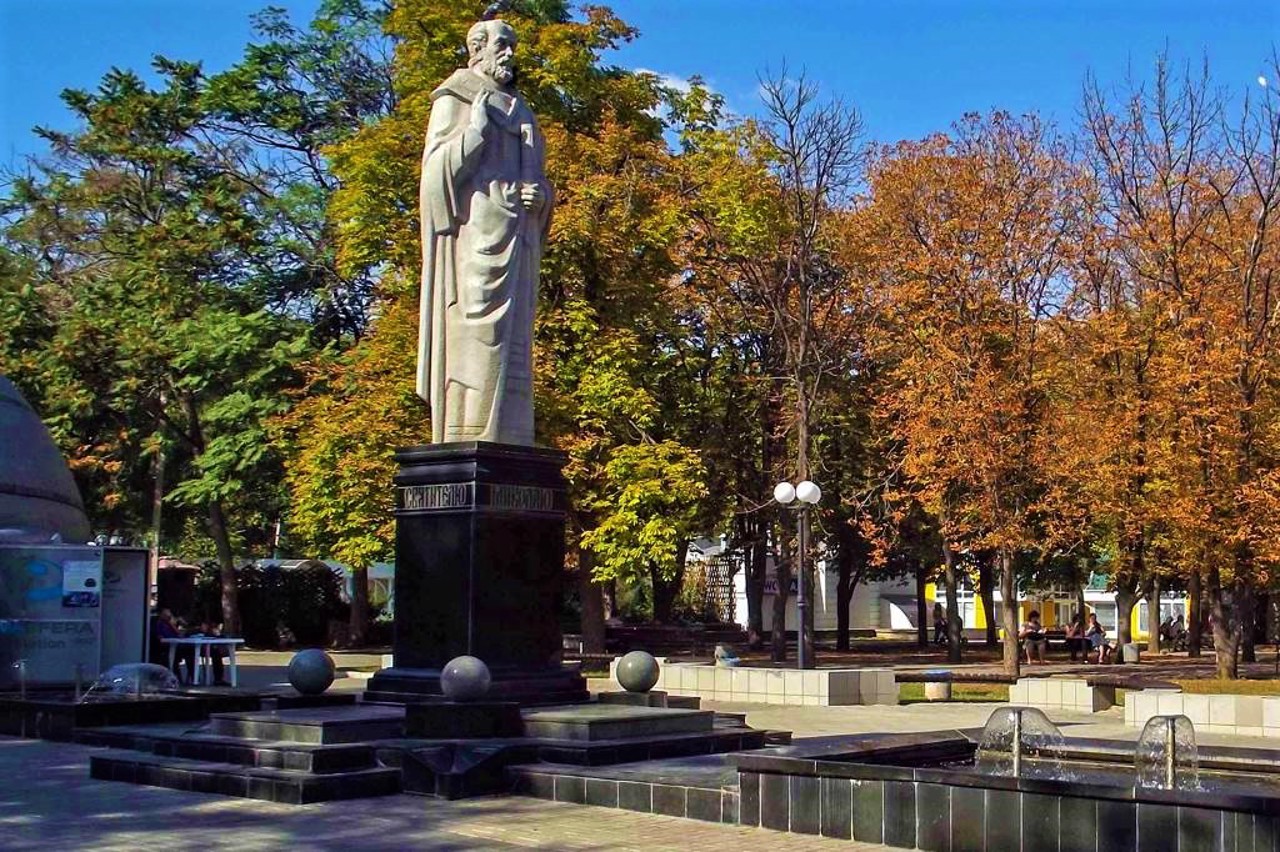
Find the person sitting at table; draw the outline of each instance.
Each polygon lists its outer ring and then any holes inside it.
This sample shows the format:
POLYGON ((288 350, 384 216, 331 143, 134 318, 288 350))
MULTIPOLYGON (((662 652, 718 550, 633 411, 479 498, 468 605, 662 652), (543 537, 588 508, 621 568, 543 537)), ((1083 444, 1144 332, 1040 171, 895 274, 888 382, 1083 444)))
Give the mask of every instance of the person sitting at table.
POLYGON ((1085 636, 1085 627, 1083 615, 1078 611, 1073 614, 1071 622, 1067 626, 1065 632, 1065 641, 1072 661, 1077 660, 1077 653, 1083 659, 1087 659, 1088 652, 1090 645, 1085 636))
POLYGON ((1028 616, 1028 621, 1023 624, 1018 636, 1023 643, 1026 650, 1028 664, 1034 663, 1033 654, 1038 657, 1040 663, 1045 663, 1045 653, 1047 646, 1047 638, 1040 620, 1040 613, 1033 609, 1028 616))
POLYGON ((176 652, 162 640, 180 638, 184 635, 168 608, 159 610, 153 625, 153 636, 162 650, 161 662, 163 666, 172 652, 172 671, 181 683, 192 683, 195 675, 195 648, 189 645, 176 645, 176 652), (186 677, 185 682, 179 667, 186 662, 186 677))
POLYGON ((1090 613, 1089 622, 1085 635, 1089 640, 1092 648, 1097 650, 1097 664, 1108 662, 1112 649, 1106 638, 1106 633, 1098 621, 1096 614, 1090 613))
MULTIPOLYGON (((214 685, 222 686, 227 685, 224 676, 224 658, 227 654, 225 647, 218 645, 201 646, 202 658, 211 664, 214 685)), ((197 635, 208 637, 221 637, 221 626, 207 619, 201 622, 197 635)))

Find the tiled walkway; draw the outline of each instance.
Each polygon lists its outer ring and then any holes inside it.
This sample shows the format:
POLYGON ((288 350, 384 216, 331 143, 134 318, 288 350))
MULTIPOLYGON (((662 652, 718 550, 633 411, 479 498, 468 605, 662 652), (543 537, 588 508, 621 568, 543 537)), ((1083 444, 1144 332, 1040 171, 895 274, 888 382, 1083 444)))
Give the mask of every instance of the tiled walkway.
POLYGON ((0 848, 7 850, 89 849, 100 850, 330 849, 355 850, 476 850, 543 849, 609 852, 675 850, 698 852, 753 850, 879 850, 885 847, 606 809, 511 797, 446 802, 404 795, 296 807, 88 779, 87 747, 0 737, 0 848))

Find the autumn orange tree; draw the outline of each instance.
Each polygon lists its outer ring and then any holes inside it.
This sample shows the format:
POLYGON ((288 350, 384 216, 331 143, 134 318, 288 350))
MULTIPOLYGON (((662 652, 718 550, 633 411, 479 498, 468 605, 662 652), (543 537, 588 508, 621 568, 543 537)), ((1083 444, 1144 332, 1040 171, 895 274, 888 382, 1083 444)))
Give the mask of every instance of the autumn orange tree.
MULTIPOLYGON (((1254 593, 1265 581, 1275 551, 1266 516, 1275 458, 1273 378, 1278 365, 1274 308, 1275 219, 1280 198, 1280 140, 1274 100, 1245 105, 1234 113, 1212 87, 1208 72, 1175 74, 1162 59, 1152 88, 1134 87, 1114 107, 1095 85, 1086 93, 1087 125, 1103 208, 1096 221, 1112 248, 1116 279, 1148 304, 1143 333, 1121 335, 1122 346, 1141 355, 1144 371, 1132 422, 1123 450, 1129 463, 1114 478, 1127 482, 1114 506, 1126 512, 1155 500, 1170 560, 1186 570, 1197 614, 1201 576, 1211 611, 1219 675, 1235 676, 1240 647, 1252 640, 1254 593)), ((1119 564, 1142 570, 1150 533, 1131 517, 1116 537, 1119 564)), ((1095 322, 1115 324, 1117 316, 1134 316, 1131 303, 1103 311, 1095 322)))
POLYGON ((1039 547, 1040 534, 1034 514, 1042 486, 1035 461, 1045 426, 1045 320, 1057 311, 1060 279, 1070 252, 1070 223, 1064 212, 1073 177, 1063 144, 1039 119, 996 113, 984 118, 968 115, 952 134, 880 150, 870 171, 871 201, 858 216, 858 230, 865 235, 856 252, 863 274, 881 298, 874 339, 887 378, 878 401, 882 418, 899 442, 905 490, 935 517, 941 537, 953 618, 953 655, 956 650, 955 551, 988 547, 996 552, 1003 603, 1004 661, 1008 672, 1018 673, 1016 554, 1039 547))

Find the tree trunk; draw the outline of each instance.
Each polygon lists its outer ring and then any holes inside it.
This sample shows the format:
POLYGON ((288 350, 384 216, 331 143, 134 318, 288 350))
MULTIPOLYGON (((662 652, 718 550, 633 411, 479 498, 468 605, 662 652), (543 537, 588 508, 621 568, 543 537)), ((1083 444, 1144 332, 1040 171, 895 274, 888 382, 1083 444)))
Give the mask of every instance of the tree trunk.
MULTIPOLYGON (((239 638, 241 631, 236 570, 225 514, 220 500, 214 498, 208 505, 207 527, 214 544, 219 566, 223 635, 239 638)), ((200 418, 195 399, 189 393, 181 396, 181 405, 188 421, 189 439, 198 457, 205 449, 200 418)))
POLYGON ((763 643, 763 623, 764 591, 768 552, 765 525, 759 524, 756 529, 756 538, 752 543, 748 554, 747 571, 745 580, 748 612, 748 646, 753 649, 759 649, 763 643))
POLYGON ((1252 584, 1247 581, 1238 581, 1236 587, 1238 591, 1239 599, 1236 609, 1238 622, 1238 630, 1240 637, 1240 660, 1244 663, 1253 663, 1257 662, 1255 642, 1256 638, 1256 627, 1257 603, 1252 584))
POLYGON ((917 645, 922 648, 927 648, 930 642, 928 616, 928 607, 925 592, 928 576, 927 571, 922 560, 916 558, 914 571, 916 588, 917 630, 917 645))
POLYGON ((241 630, 238 602, 237 574, 225 517, 220 501, 214 500, 208 504, 208 528, 214 543, 219 565, 223 627, 223 635, 235 637, 240 636, 241 630))
POLYGON ((671 622, 674 603, 680 589, 683 579, 683 565, 678 566, 676 577, 670 579, 663 577, 657 567, 656 563, 651 563, 649 567, 653 596, 653 620, 661 625, 671 622))
POLYGON ((1160 651, 1160 639, 1159 630, 1161 622, 1160 604, 1161 596, 1161 584, 1158 576, 1153 575, 1147 587, 1146 593, 1148 604, 1147 630, 1148 634, 1148 653, 1156 657, 1160 651))
POLYGON ((1018 677, 1020 673, 1020 661, 1018 645, 1018 604, 1012 552, 1006 547, 1002 547, 998 552, 1002 598, 1003 627, 1004 631, 1003 652, 1003 671, 1011 677, 1018 677))
POLYGON ((579 550, 577 575, 579 596, 581 605, 581 621, 580 630, 582 641, 582 650, 586 653, 600 654, 606 651, 606 632, 603 587, 592 577, 594 566, 594 552, 584 548, 579 550))
POLYGON ((1238 637, 1231 628, 1231 615, 1225 602, 1219 570, 1215 562, 1210 562, 1207 575, 1208 594, 1216 663, 1216 676, 1220 679, 1236 679, 1238 675, 1237 644, 1238 637))
POLYGON ((790 549, 787 545, 787 539, 785 535, 779 538, 778 558, 775 565, 776 591, 773 601, 771 628, 771 658, 773 662, 781 663, 787 660, 786 616, 791 574, 790 549))
POLYGON ((957 572, 955 564, 955 554, 944 541, 942 552, 944 567, 944 579, 947 614, 948 662, 958 663, 962 661, 961 628, 962 624, 959 612, 957 589, 957 572))
POLYGON ((836 604, 837 626, 836 648, 842 652, 850 649, 850 614, 849 607, 853 591, 853 555, 852 551, 853 535, 851 527, 846 523, 842 523, 838 526, 837 581, 837 600, 836 604))
POLYGON ((990 557, 984 555, 979 561, 979 592, 985 612, 985 644, 992 649, 998 645, 997 620, 997 614, 995 610, 993 581, 990 557))
POLYGON ((1203 605, 1202 580, 1200 570, 1197 566, 1190 574, 1188 585, 1188 611, 1187 615, 1188 635, 1188 653, 1190 657, 1197 658, 1201 656, 1203 639, 1203 605))
POLYGON ((1116 591, 1115 595, 1117 611, 1117 655, 1121 655, 1123 646, 1132 642, 1132 611, 1139 599, 1138 593, 1132 588, 1125 586, 1119 586, 1116 591))
POLYGON ((348 627, 348 640, 350 647, 364 647, 368 633, 369 618, 368 567, 354 567, 352 571, 351 580, 352 584, 351 599, 348 627))

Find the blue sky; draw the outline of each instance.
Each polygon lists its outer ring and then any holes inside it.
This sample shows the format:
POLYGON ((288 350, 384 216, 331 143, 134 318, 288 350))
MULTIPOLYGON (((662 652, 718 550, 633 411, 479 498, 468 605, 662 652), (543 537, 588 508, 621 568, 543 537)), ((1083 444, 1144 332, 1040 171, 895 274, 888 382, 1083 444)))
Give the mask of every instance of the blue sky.
MULTIPOLYGON (((755 110, 757 73, 785 62, 862 110, 870 136, 886 143, 942 130, 966 111, 1001 108, 1016 112, 1037 111, 1066 125, 1074 121, 1083 75, 1090 69, 1106 84, 1120 83, 1127 75, 1148 79, 1156 56, 1165 46, 1178 61, 1208 58, 1216 81, 1238 93, 1257 85, 1280 38, 1280 3, 1275 0, 1055 0, 735 0, 618 0, 609 4, 642 35, 614 58, 620 64, 681 78, 699 74, 739 112, 755 110)), ((145 70, 152 53, 202 61, 213 71, 235 62, 250 35, 249 16, 269 0, 0 0, 0 166, 41 150, 29 128, 38 123, 68 129, 70 119, 57 98, 63 87, 91 87, 111 65, 145 70)), ((308 20, 318 0, 274 0, 301 21, 308 20)))

